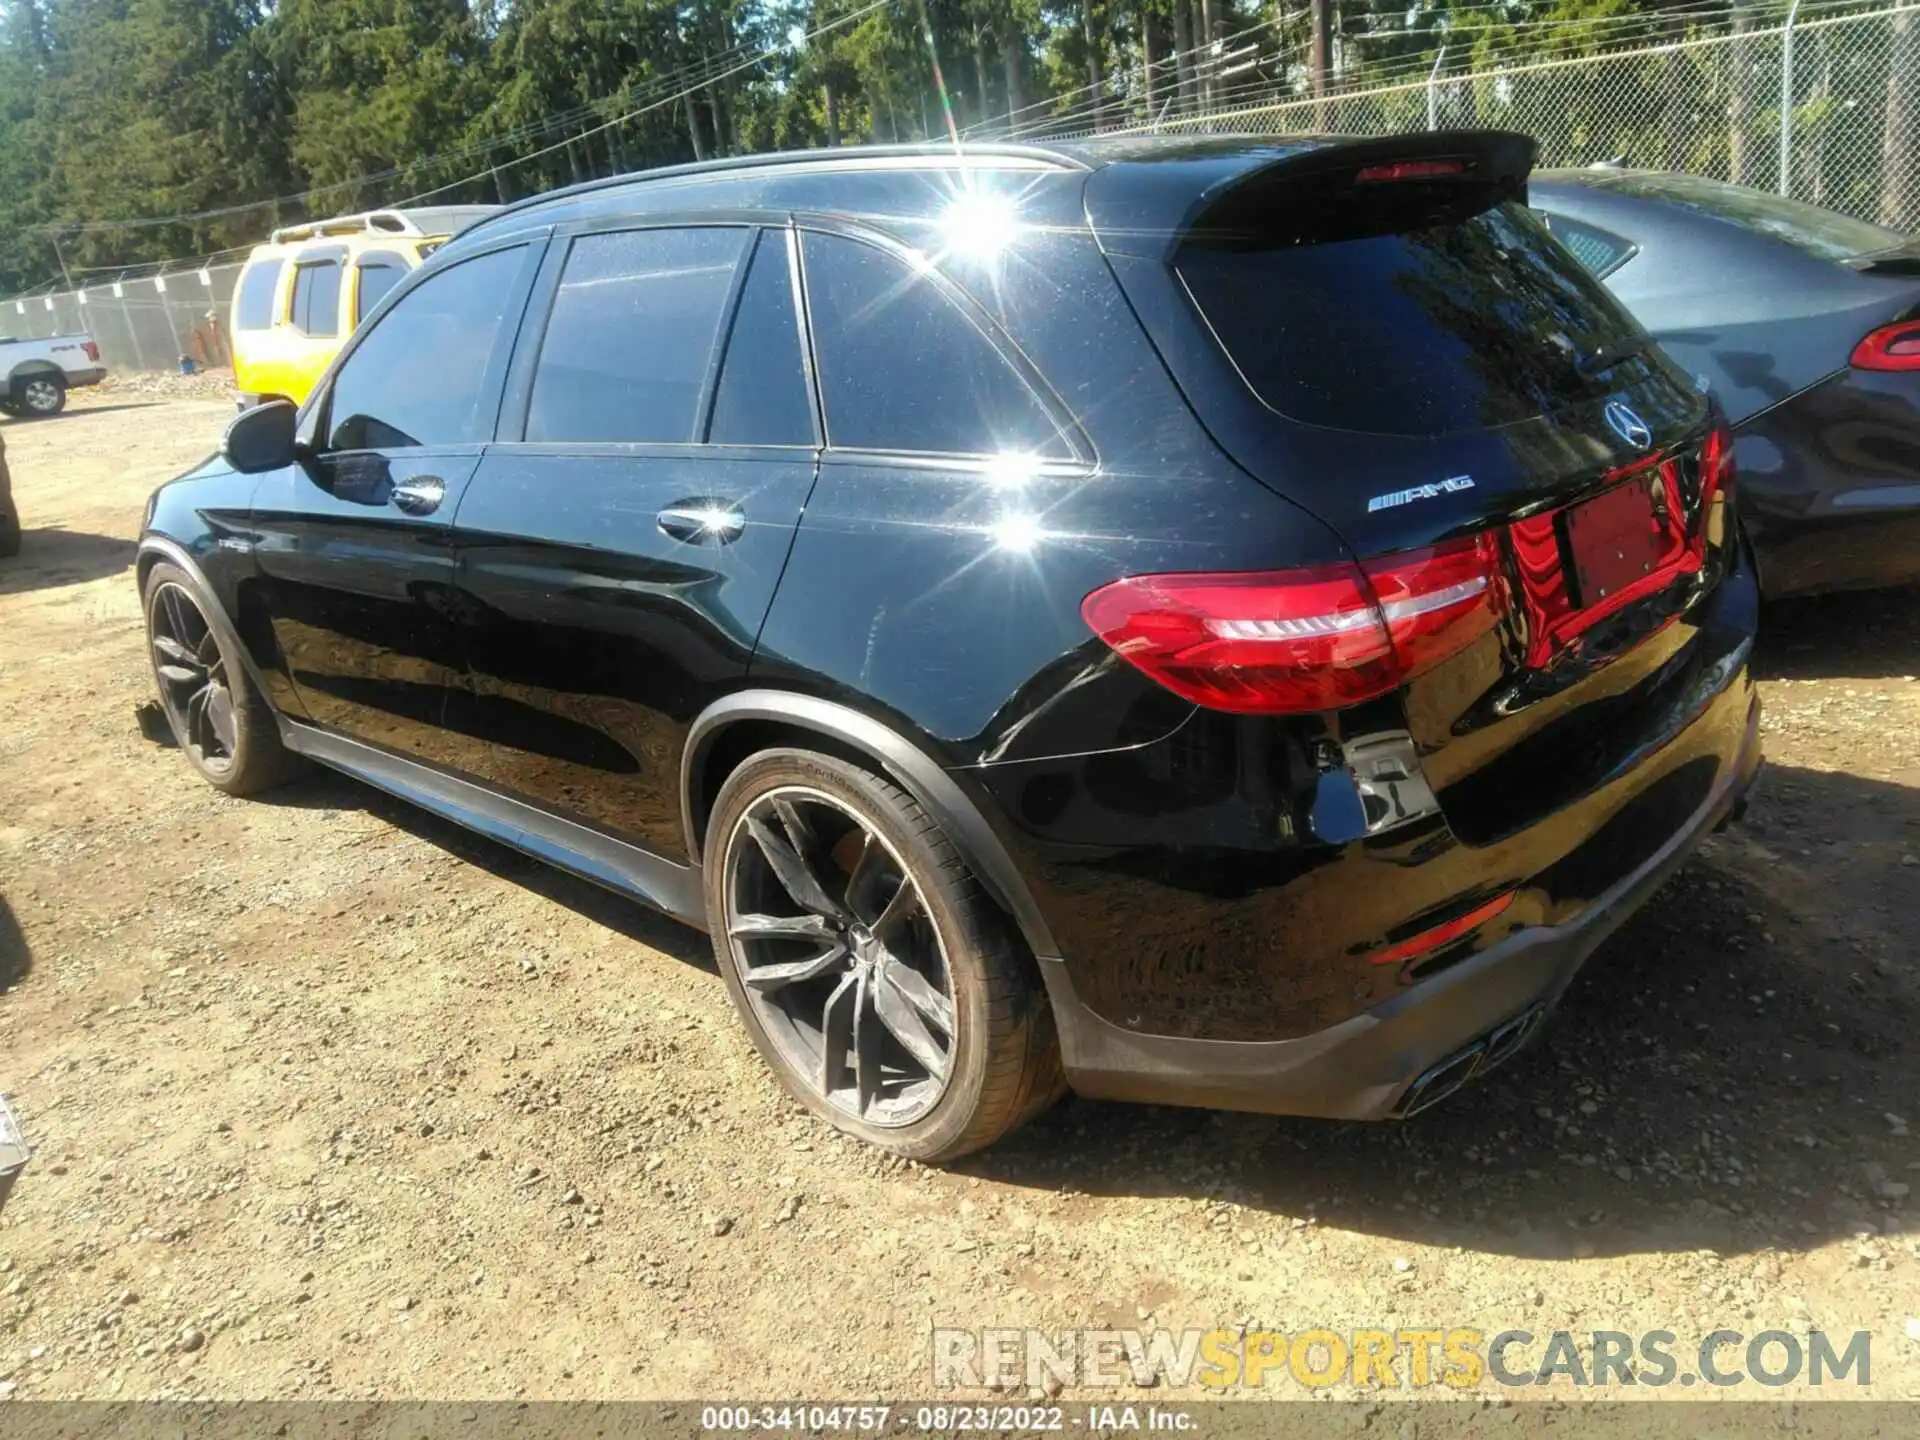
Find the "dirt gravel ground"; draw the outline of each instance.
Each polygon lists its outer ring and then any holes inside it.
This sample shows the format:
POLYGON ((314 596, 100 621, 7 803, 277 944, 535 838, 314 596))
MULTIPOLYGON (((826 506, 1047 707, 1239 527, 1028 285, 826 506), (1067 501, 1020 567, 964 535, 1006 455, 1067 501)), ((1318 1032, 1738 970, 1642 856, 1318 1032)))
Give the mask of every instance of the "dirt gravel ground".
POLYGON ((1853 596, 1775 609, 1761 652, 1770 765, 1747 822, 1713 841, 1587 969, 1538 1048, 1479 1088, 1412 1124, 1380 1128, 1067 1101, 996 1150, 944 1172, 891 1162, 841 1139, 780 1098, 733 1017, 703 937, 339 778, 319 773, 261 801, 225 799, 135 729, 134 708, 152 693, 130 567, 145 494, 210 450, 231 406, 217 379, 88 393, 60 420, 6 426, 26 549, 0 568, 0 1076, 39 1151, 0 1219, 0 1397, 879 1397, 929 1394, 929 1326, 1468 1326, 1535 1330, 1872 1332, 1872 1396, 1920 1397, 1920 1156, 1911 1134, 1920 1117, 1920 596, 1853 596))

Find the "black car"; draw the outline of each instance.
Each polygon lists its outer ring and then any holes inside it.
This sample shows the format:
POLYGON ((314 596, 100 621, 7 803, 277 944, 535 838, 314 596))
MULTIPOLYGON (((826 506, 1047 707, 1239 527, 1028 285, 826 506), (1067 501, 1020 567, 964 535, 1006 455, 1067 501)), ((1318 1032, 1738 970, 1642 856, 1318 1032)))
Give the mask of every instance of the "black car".
POLYGON ((1767 597, 1920 582, 1920 240, 1816 206, 1699 176, 1601 168, 1542 172, 1533 178, 1532 200, 1554 231, 1615 293, 1680 365, 1710 387, 1725 407, 1737 436, 1738 506, 1757 555, 1760 584, 1767 597))
POLYGON ((1589 953, 1739 801, 1758 764, 1754 576, 1727 504, 1729 442, 1711 404, 1523 205, 1532 142, 1504 133, 1444 133, 1382 140, 1208 140, 810 153, 707 165, 592 184, 518 205, 464 232, 384 300, 298 415, 280 403, 238 417, 218 458, 156 492, 137 566, 162 698, 184 750, 207 780, 235 794, 271 783, 299 756, 333 766, 710 930, 728 989, 774 1073, 832 1123, 900 1154, 943 1159, 989 1143, 1069 1086, 1085 1094, 1365 1119, 1412 1114, 1516 1051, 1589 953))

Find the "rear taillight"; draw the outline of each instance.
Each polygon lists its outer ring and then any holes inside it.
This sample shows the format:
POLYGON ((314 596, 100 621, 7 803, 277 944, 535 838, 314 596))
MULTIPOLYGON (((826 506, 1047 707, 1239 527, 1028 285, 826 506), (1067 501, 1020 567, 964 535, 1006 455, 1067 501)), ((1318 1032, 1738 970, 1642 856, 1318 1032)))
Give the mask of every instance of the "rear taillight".
POLYGON ((1734 436, 1724 424, 1717 424, 1708 434, 1702 446, 1700 459, 1701 519, 1703 527, 1711 518, 1711 507, 1716 498, 1727 497, 1732 493, 1735 477, 1734 436))
POLYGON ((1852 355, 1850 364, 1857 368, 1878 371, 1920 371, 1920 319, 1912 319, 1878 328, 1861 340, 1852 355))
POLYGON ((83 349, 89 361, 97 363, 100 358, 100 352, 97 343, 88 340, 83 342, 83 349))
POLYGON ((1125 578, 1088 594, 1081 608, 1087 624, 1122 657, 1171 691, 1208 708, 1241 713, 1310 713, 1337 709, 1392 692, 1408 679, 1467 645, 1496 625, 1504 606, 1497 539, 1485 535, 1366 562, 1262 573, 1153 575, 1125 578))

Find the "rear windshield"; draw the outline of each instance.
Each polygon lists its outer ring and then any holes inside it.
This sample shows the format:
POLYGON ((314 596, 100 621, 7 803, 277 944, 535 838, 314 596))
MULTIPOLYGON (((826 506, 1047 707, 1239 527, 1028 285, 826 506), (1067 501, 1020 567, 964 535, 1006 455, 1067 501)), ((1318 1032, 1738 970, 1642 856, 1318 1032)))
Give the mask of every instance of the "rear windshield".
POLYGON ((1903 245, 1908 237, 1877 225, 1796 200, 1696 176, 1651 172, 1629 172, 1598 177, 1588 182, 1598 188, 1676 204, 1780 240, 1818 258, 1841 261, 1903 245))
MULTIPOLYGON (((1596 383, 1576 363, 1606 351, 1620 357, 1637 350, 1641 331, 1630 317, 1521 204, 1508 203, 1456 223, 1362 238, 1264 249, 1190 244, 1176 258, 1176 269, 1203 315, 1254 393, 1272 410, 1308 424, 1376 433, 1429 435, 1512 424, 1594 396, 1596 383)), ((1645 365, 1637 355, 1617 363, 1645 365)))

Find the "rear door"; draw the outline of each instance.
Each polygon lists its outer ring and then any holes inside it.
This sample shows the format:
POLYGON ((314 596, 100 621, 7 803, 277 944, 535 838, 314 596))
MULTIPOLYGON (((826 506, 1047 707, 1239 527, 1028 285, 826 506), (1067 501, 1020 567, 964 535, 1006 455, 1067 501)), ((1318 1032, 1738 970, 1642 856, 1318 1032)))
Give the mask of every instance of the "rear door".
POLYGON ((269 624, 283 665, 310 719, 332 730, 424 760, 445 761, 442 723, 448 684, 461 670, 453 619, 453 518, 495 423, 508 352, 540 248, 521 242, 454 263, 425 277, 353 345, 317 405, 303 416, 304 452, 298 464, 262 476, 253 501, 259 578, 251 611, 269 624))
POLYGON ((462 736, 460 767, 513 794, 668 855, 683 851, 678 796, 679 759, 687 726, 705 705, 742 679, 813 481, 819 441, 799 322, 798 273, 786 228, 695 221, 587 231, 555 240, 519 354, 499 444, 489 449, 463 503, 458 526, 460 622, 468 671, 449 720, 462 736))

